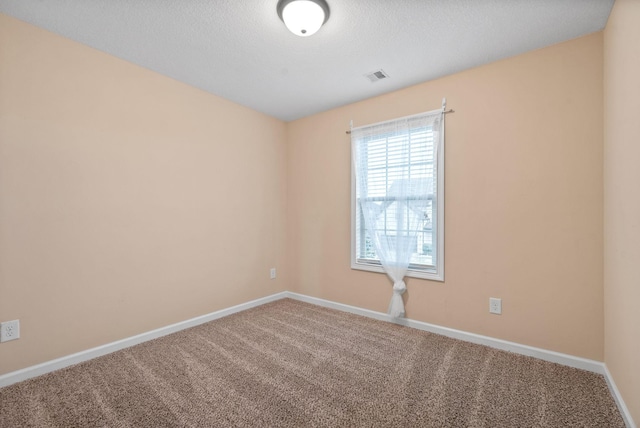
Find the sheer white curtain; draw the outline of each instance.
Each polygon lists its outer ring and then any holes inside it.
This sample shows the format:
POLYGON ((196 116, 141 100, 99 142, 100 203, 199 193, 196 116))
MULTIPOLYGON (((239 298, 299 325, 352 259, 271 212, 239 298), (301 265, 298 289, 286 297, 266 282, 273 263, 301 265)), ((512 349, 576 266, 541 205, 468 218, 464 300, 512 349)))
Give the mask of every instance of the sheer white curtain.
POLYGON ((442 135, 443 111, 438 110, 352 129, 351 134, 352 148, 356 185, 356 202, 359 206, 368 238, 367 243, 373 247, 382 267, 394 283, 388 314, 394 318, 404 317, 405 312, 402 295, 406 290, 404 278, 415 254, 419 233, 424 230, 426 211, 425 204, 430 203, 435 191, 437 149, 442 135), (427 142, 432 134, 434 143, 427 142))

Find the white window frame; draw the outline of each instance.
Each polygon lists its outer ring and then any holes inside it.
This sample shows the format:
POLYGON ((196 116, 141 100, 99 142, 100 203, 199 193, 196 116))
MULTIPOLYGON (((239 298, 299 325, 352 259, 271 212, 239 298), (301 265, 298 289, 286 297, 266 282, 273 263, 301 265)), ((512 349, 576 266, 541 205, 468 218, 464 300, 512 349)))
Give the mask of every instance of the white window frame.
MULTIPOLYGON (((411 277, 444 282, 444 245, 445 239, 444 214, 445 198, 444 185, 445 153, 444 116, 443 114, 442 135, 442 144, 438 147, 437 154, 437 184, 436 193, 437 203, 436 207, 437 213, 437 222, 435 230, 436 234, 436 263, 434 267, 418 268, 410 265, 406 276, 411 277)), ((370 262, 358 261, 356 253, 357 249, 356 242, 356 218, 357 214, 356 203, 356 180, 354 160, 351 158, 351 253, 351 269, 382 273, 386 273, 379 262, 370 262)), ((353 157, 353 148, 350 155, 353 157)))

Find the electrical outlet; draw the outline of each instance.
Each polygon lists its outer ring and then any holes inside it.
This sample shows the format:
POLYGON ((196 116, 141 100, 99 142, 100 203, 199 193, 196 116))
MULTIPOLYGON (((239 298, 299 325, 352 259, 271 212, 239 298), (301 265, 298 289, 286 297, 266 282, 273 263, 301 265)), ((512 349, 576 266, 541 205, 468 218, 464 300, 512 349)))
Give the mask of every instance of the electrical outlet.
POLYGON ((270 271, 270 279, 275 279, 276 277, 276 268, 271 268, 270 271))
POLYGON ((500 315, 502 311, 502 307, 501 300, 500 298, 490 298, 489 301, 489 312, 491 313, 500 315))
POLYGON ((20 335, 20 329, 19 320, 9 321, 0 323, 0 342, 4 342, 12 340, 19 339, 20 335))

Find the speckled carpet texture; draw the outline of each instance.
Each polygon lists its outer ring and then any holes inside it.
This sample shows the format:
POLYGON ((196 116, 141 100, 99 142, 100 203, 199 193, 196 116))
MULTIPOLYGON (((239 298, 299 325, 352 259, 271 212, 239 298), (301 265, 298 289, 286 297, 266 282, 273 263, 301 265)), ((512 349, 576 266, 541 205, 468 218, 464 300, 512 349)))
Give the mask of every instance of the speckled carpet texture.
POLYGON ((0 389, 0 427, 426 427, 625 427, 602 376, 401 326, 291 300, 283 299, 46 375, 0 389))

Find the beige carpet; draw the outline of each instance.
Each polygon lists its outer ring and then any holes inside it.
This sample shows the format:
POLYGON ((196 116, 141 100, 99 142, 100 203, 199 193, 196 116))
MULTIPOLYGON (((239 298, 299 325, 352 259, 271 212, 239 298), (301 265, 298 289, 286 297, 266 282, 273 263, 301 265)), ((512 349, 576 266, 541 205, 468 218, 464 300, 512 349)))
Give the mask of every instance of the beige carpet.
POLYGON ((0 389, 0 427, 507 427, 625 427, 602 376, 421 331, 290 300, 284 299, 18 384, 0 389))

